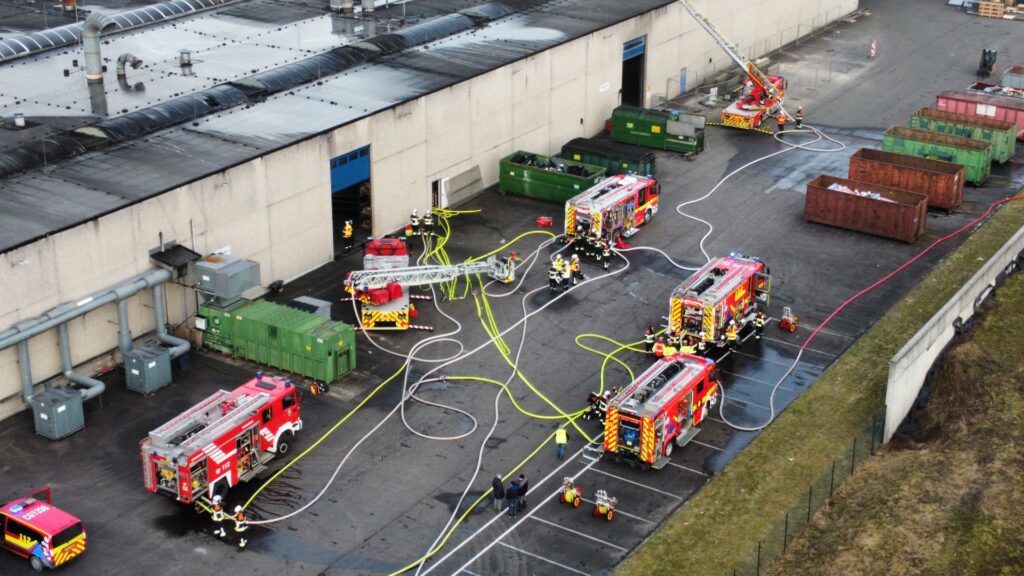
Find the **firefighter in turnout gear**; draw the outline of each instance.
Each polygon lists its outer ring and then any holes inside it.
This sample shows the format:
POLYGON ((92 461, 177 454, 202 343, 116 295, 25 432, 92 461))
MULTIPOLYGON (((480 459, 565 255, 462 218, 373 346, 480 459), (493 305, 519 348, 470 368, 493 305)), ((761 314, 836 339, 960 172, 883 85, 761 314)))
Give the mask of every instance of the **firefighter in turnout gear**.
POLYGON ((573 244, 574 253, 578 254, 585 251, 588 238, 585 236, 583 227, 581 224, 577 224, 573 244))
POLYGON ((697 347, 693 339, 689 337, 687 337, 682 344, 679 351, 683 354, 695 354, 697 347))
POLYGON ((239 548, 243 548, 247 545, 247 540, 243 533, 248 530, 248 524, 241 506, 236 506, 234 510, 235 514, 233 518, 235 523, 234 530, 240 535, 239 548))
POLYGON ((697 352, 700 354, 704 354, 707 349, 707 340, 705 332, 701 331, 699 340, 697 343, 697 352))
POLYGON ((353 245, 353 229, 351 220, 346 220, 344 226, 342 235, 344 240, 344 247, 345 253, 351 252, 353 245))
POLYGON ((644 335, 644 339, 645 349, 648 356, 653 356, 653 349, 655 341, 655 336, 654 331, 652 326, 645 329, 644 335))
POLYGON ((681 344, 681 338, 679 334, 672 332, 670 332, 667 340, 667 344, 676 348, 679 348, 681 344))
POLYGON ((664 354, 665 345, 663 336, 659 336, 656 342, 653 347, 653 355, 657 358, 662 358, 664 354))
POLYGON ((573 254, 571 257, 569 267, 572 274, 572 284, 575 285, 579 283, 579 281, 583 280, 584 276, 581 270, 580 258, 579 258, 578 254, 573 254))
POLYGON ((212 514, 212 519, 215 524, 214 535, 222 538, 227 535, 222 523, 224 522, 226 516, 222 504, 222 497, 219 495, 214 495, 213 498, 212 514))
POLYGON ((423 217, 422 222, 421 234, 427 235, 431 235, 433 232, 434 221, 432 211, 428 211, 423 217))
POLYGON ((414 233, 421 233, 421 220, 417 209, 413 209, 410 218, 410 224, 414 233))
POLYGON ((804 116, 804 112, 802 107, 798 107, 797 111, 795 115, 795 125, 797 129, 801 129, 804 116))
POLYGON ((601 258, 603 262, 603 269, 606 270, 610 267, 611 250, 609 242, 606 240, 602 240, 601 245, 601 258))
POLYGON ((760 311, 757 312, 753 321, 754 326, 755 330, 755 336, 757 340, 761 339, 767 320, 767 315, 760 311))
POLYGON ((735 348, 738 343, 739 330, 736 324, 735 320, 730 320, 729 326, 726 331, 725 335, 727 344, 731 348, 735 348))
POLYGON ((548 270, 549 288, 551 292, 555 292, 558 290, 560 282, 560 274, 553 263, 548 270))
POLYGON ((562 267, 561 280, 561 289, 563 292, 569 289, 570 285, 573 281, 573 274, 570 263, 566 262, 562 267))

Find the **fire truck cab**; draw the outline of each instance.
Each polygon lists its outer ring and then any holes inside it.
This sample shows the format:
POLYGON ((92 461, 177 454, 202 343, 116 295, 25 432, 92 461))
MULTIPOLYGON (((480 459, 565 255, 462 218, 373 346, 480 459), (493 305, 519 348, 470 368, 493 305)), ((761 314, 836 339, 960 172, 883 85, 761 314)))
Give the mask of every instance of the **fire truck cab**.
POLYGON ((737 330, 742 330, 753 321, 755 314, 760 310, 767 310, 771 285, 770 271, 760 259, 734 254, 730 256, 713 259, 676 288, 671 294, 668 328, 670 332, 700 340, 702 336, 707 342, 725 346, 726 331, 731 321, 736 321, 737 330))
POLYGON ((287 453, 294 437, 302 427, 300 415, 300 396, 292 383, 279 377, 267 378, 258 372, 258 376, 231 392, 220 390, 182 414, 151 432, 141 443, 144 480, 147 490, 172 497, 186 504, 205 496, 224 495, 230 487, 256 476, 273 457, 287 453))
POLYGON ((617 461, 627 460, 642 467, 659 469, 668 463, 674 447, 682 447, 696 436, 699 426, 717 402, 719 381, 715 364, 709 359, 693 355, 678 354, 658 361, 609 401, 605 420, 604 455, 617 461))
POLYGON ((565 232, 567 241, 572 241, 578 233, 595 237, 611 243, 618 236, 627 237, 635 233, 638 227, 649 222, 658 209, 660 190, 659 184, 652 178, 630 175, 616 175, 605 179, 589 189, 568 200, 565 209, 565 232))
POLYGON ((24 498, 19 498, 0 507, 0 526, 3 536, 0 546, 28 560, 32 568, 38 572, 46 568, 55 568, 64 564, 81 554, 86 548, 86 535, 81 522, 78 518, 52 505, 50 488, 46 487, 24 498))

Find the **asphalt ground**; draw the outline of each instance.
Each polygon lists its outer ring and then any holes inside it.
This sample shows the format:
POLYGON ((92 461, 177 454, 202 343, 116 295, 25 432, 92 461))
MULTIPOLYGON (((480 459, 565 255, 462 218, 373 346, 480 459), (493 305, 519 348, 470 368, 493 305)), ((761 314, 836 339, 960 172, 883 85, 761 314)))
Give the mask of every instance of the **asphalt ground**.
MULTIPOLYGON (((58 443, 32 436, 31 414, 24 413, 0 422, 0 498, 11 499, 47 483, 54 487, 56 503, 82 518, 89 533, 89 551, 62 571, 72 574, 388 574, 419 558, 436 539, 471 480, 468 498, 460 511, 488 489, 494 473, 506 473, 541 447, 521 468, 531 479, 530 507, 514 520, 494 513, 487 502, 476 507, 427 568, 433 574, 605 574, 749 442, 755 433, 735 431, 716 413, 662 471, 645 471, 585 457, 581 434, 570 430, 570 456, 558 462, 552 445, 542 446, 557 422, 526 417, 503 397, 494 412, 496 386, 458 380, 425 385, 419 396, 471 412, 479 426, 451 411, 409 402, 406 414, 413 428, 432 435, 472 434, 457 441, 418 438, 393 415, 352 450, 398 403, 403 394, 401 380, 385 386, 323 444, 257 497, 250 511, 253 518, 274 518, 312 499, 351 449, 351 455, 322 500, 302 515, 269 527, 252 527, 246 551, 213 537, 206 518, 142 488, 137 442, 150 430, 215 390, 240 384, 253 370, 196 353, 190 370, 176 372, 175 384, 146 398, 125 390, 120 375, 112 375, 103 398, 86 406, 86 429, 58 443), (588 501, 599 487, 618 498, 617 517, 611 522, 592 517, 590 502, 573 511, 552 497, 564 476, 576 476, 588 501), (482 443, 482 469, 473 478, 482 443)), ((753 427, 768 420, 771 389, 793 362, 800 344, 836 306, 943 235, 964 225, 1024 182, 1022 155, 999 167, 986 187, 967 190, 965 206, 952 214, 931 212, 925 237, 911 245, 803 222, 803 183, 819 173, 844 175, 846 158, 859 147, 878 147, 889 117, 901 122, 941 90, 970 83, 983 35, 1004 43, 991 29, 1020 23, 988 22, 924 0, 862 3, 874 14, 786 52, 783 72, 789 77, 791 102, 804 104, 809 124, 820 126, 848 148, 832 154, 790 151, 747 168, 689 211, 715 225, 705 247, 712 256, 735 251, 764 258, 773 273, 772 316, 790 305, 801 320, 795 335, 770 325, 760 343, 752 340, 720 362, 726 394, 724 417, 735 424, 753 427), (940 40, 946 53, 895 48, 940 40), (873 62, 863 58, 871 37, 880 37, 880 54, 873 62), (819 80, 826 61, 834 73, 829 83, 819 80), (816 83, 808 70, 819 69, 816 83)), ((597 333, 622 341, 637 341, 644 327, 666 316, 669 293, 687 275, 653 252, 628 252, 628 269, 570 291, 527 321, 520 367, 528 379, 565 412, 579 410, 598 385, 601 358, 575 346, 576 334, 597 333)), ((707 228, 672 212, 677 203, 702 196, 730 171, 784 147, 766 135, 709 128, 709 149, 691 162, 669 154, 658 154, 663 208, 630 242, 660 248, 688 267, 704 263, 697 245, 707 228)), ((779 410, 810 385, 827 366, 963 238, 945 243, 882 287, 851 306, 820 332, 775 397, 779 410)), ((488 192, 470 203, 484 212, 455 217, 448 251, 454 261, 492 250, 535 226, 538 215, 559 218, 562 207, 488 192)), ((359 369, 320 398, 305 397, 299 451, 350 410, 403 362, 359 340, 359 369)), ((527 292, 546 285, 545 271, 538 265, 511 296, 489 298, 498 326, 504 330, 523 319, 522 300, 531 312, 553 300, 546 290, 527 292)), ((288 285, 280 298, 308 295, 339 301, 344 272, 361 267, 358 256, 349 256, 288 285)), ((509 380, 511 369, 490 345, 442 372, 509 380)), ((461 323, 460 339, 469 351, 488 341, 471 298, 437 304, 461 323)), ((524 409, 548 416, 556 411, 517 379, 509 390, 524 409)), ((420 332, 374 334, 380 346, 404 352, 428 335, 420 332)), ((455 326, 422 301, 418 321, 444 333, 455 326)), ((28 573, 27 562, 0 553, 0 575, 28 573)), ((449 343, 421 351, 422 358, 448 357, 459 350, 449 343)), ((608 387, 628 383, 626 371, 614 365, 608 369, 608 387)), ((233 490, 228 504, 244 501, 256 487, 252 484, 233 490)), ((649 362, 641 354, 620 354, 635 372, 649 362)), ((520 254, 530 253, 543 239, 532 235, 516 246, 520 254)), ((1001 50, 1000 62, 1024 60, 1020 47, 1001 50)), ((520 344, 521 326, 505 335, 514 356, 520 344)), ((335 304, 334 315, 352 320, 350 304, 335 304)), ((411 368, 416 375, 431 369, 431 363, 417 360, 411 368)), ((596 422, 580 423, 592 438, 601 433, 596 422)), ((601 276, 600 269, 584 264, 589 277, 601 276)), ((488 293, 503 293, 511 287, 491 286, 488 293)), ((611 344, 588 342, 610 352, 611 344)))

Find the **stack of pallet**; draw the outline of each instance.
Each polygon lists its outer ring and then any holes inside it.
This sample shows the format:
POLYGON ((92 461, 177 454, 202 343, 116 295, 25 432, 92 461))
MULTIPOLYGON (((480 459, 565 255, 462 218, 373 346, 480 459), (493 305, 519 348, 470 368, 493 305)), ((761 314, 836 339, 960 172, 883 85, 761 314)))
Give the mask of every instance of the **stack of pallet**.
POLYGON ((979 5, 979 15, 985 17, 1002 18, 1004 14, 1006 6, 1003 2, 995 1, 982 1, 979 5))

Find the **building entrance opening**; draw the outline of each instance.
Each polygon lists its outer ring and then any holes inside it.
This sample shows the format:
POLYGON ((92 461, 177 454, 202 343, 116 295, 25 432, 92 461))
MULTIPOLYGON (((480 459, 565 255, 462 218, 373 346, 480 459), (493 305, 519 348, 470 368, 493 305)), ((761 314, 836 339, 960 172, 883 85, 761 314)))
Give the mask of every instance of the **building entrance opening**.
POLYGON ((335 256, 345 253, 346 241, 344 237, 344 229, 347 221, 351 221, 353 229, 353 241, 357 246, 359 241, 370 235, 372 230, 372 216, 370 170, 370 146, 365 146, 333 158, 330 162, 334 247, 335 256))
POLYGON ((642 107, 644 102, 645 63, 646 35, 624 43, 623 51, 621 104, 625 105, 642 107))

